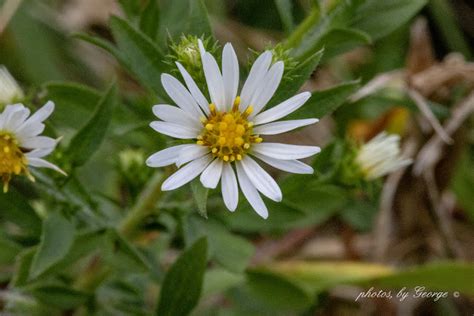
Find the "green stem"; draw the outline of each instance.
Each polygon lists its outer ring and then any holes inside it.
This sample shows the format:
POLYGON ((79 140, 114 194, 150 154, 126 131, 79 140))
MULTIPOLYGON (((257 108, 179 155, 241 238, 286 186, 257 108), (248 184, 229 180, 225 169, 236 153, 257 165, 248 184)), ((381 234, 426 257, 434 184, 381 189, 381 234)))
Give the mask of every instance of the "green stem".
POLYGON ((150 215, 155 209, 156 204, 159 200, 161 196, 161 186, 166 176, 162 173, 157 172, 150 180, 147 184, 145 189, 141 193, 137 199, 137 203, 119 225, 119 231, 126 237, 132 237, 136 232, 136 230, 146 217, 150 215))
POLYGON ((304 21, 299 24, 299 25, 291 34, 287 39, 284 45, 286 49, 294 48, 295 47, 302 41, 303 37, 310 28, 318 21, 320 17, 320 13, 319 9, 315 8, 314 7, 310 14, 306 17, 304 21))

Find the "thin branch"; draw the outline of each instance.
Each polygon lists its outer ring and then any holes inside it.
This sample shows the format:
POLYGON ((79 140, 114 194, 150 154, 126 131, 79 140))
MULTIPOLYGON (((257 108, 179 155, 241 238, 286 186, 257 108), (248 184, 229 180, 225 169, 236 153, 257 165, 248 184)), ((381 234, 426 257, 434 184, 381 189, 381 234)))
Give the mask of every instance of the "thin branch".
POLYGON ((435 131, 444 142, 448 144, 452 144, 453 142, 452 138, 448 135, 429 107, 427 102, 423 96, 414 89, 408 89, 407 91, 412 100, 413 100, 421 112, 428 121, 435 131))

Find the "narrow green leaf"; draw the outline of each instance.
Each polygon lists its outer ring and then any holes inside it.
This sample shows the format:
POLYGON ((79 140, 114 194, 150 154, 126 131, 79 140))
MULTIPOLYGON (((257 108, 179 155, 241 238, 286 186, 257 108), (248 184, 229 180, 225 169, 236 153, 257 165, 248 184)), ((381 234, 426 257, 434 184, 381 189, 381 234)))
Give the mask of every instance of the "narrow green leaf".
POLYGON ((430 290, 443 291, 456 291, 470 295, 474 294, 474 266, 468 263, 452 262, 432 263, 400 270, 387 266, 375 264, 346 262, 313 262, 291 261, 283 263, 272 264, 261 268, 265 271, 270 271, 278 274, 293 282, 309 293, 314 294, 340 284, 354 284, 382 289, 399 289, 405 287, 409 289, 419 286, 423 286, 430 290))
POLYGON ((162 97, 164 94, 161 84, 161 74, 167 71, 167 65, 163 62, 164 56, 158 47, 146 35, 132 27, 128 22, 120 18, 113 16, 110 21, 110 25, 112 33, 123 58, 126 68, 134 74, 143 86, 147 87, 151 91, 158 93, 162 97))
POLYGON ((139 21, 140 30, 146 35, 153 40, 155 40, 158 32, 159 26, 160 13, 158 6, 158 0, 149 0, 147 4, 143 10, 140 16, 140 23, 139 21))
POLYGON ((311 97, 301 109, 294 114, 289 116, 289 118, 302 117, 308 118, 309 117, 321 118, 326 115, 330 114, 343 104, 349 96, 353 94, 360 85, 359 81, 350 81, 325 90, 313 92, 311 97))
POLYGON ((284 77, 277 91, 270 101, 269 107, 276 105, 281 102, 293 96, 309 78, 315 70, 319 63, 324 52, 323 48, 317 52, 300 63, 293 69, 288 72, 284 77), (289 78, 291 79, 284 79, 289 78))
POLYGON ((390 275, 376 277, 371 280, 356 282, 366 286, 375 286, 381 288, 400 288, 404 287, 413 288, 419 286, 423 286, 428 289, 440 291, 455 291, 469 295, 474 295, 474 266, 472 263, 452 262, 445 262, 441 263, 432 263, 421 266, 409 268, 405 270, 399 271, 390 275))
POLYGON ((381 38, 389 34, 407 22, 419 12, 426 4, 428 0, 386 0, 382 1, 376 0, 368 0, 363 2, 363 4, 358 7, 352 19, 351 26, 369 34, 374 40, 381 38))
POLYGON ((30 205, 25 197, 13 188, 12 187, 8 193, 0 195, 0 218, 15 224, 24 232, 28 235, 35 236, 39 236, 41 232, 40 228, 41 226, 41 220, 30 205))
POLYGON ((84 33, 77 33, 72 35, 74 37, 94 45, 106 51, 112 55, 122 64, 125 64, 124 59, 119 49, 116 47, 110 42, 101 38, 84 33))
POLYGON ((53 121, 65 126, 73 128, 78 128, 85 124, 88 114, 92 111, 93 106, 97 104, 101 97, 98 91, 89 87, 77 83, 69 82, 49 82, 44 87, 46 91, 46 95, 42 99, 44 103, 48 100, 53 100, 55 103, 55 110, 53 118, 52 116, 53 121))
POLYGON ((43 303, 49 305, 54 306, 58 308, 65 309, 73 309, 78 307, 86 303, 91 297, 89 294, 69 288, 62 286, 49 286, 47 285, 43 286, 36 286, 26 291, 43 303))
POLYGON ((201 293, 203 281, 207 260, 207 242, 205 238, 201 238, 183 253, 172 266, 165 276, 161 290, 159 303, 155 314, 161 316, 183 316, 188 315, 197 304, 201 293))
POLYGON ((6 236, 0 235, 0 265, 5 265, 10 264, 14 262, 15 258, 20 252, 22 249, 21 245, 13 241, 8 239, 6 236))
POLYGON ((283 25, 285 31, 288 33, 292 31, 294 27, 294 22, 292 13, 293 5, 291 0, 274 0, 283 25))
POLYGON ((106 259, 111 265, 120 270, 132 270, 150 271, 152 268, 150 264, 145 257, 141 254, 137 248, 126 240, 115 230, 110 230, 109 233, 110 242, 112 243, 110 250, 106 254, 106 259))
POLYGON ((31 278, 36 278, 57 262, 64 258, 67 254, 73 242, 75 233, 75 228, 74 224, 62 216, 58 211, 49 215, 45 220, 43 224, 43 229, 40 244, 34 256, 30 271, 31 278))
POLYGON ((467 41, 460 26, 455 13, 452 7, 451 1, 447 0, 430 0, 428 6, 429 10, 433 19, 435 20, 437 28, 440 30, 444 40, 452 51, 461 52, 467 59, 471 59, 472 53, 469 43, 467 41))
POLYGON ((32 247, 24 250, 17 256, 16 260, 15 269, 15 273, 10 283, 14 287, 19 287, 24 285, 28 282, 30 274, 30 270, 32 263, 34 257, 38 247, 32 247))
POLYGON ((222 226, 222 224, 212 219, 205 220, 196 216, 190 216, 184 228, 186 239, 186 243, 189 244, 206 235, 209 245, 209 257, 213 259, 229 271, 239 273, 243 272, 246 268, 255 250, 253 245, 245 239, 230 232, 222 226))
POLYGON ((202 0, 183 0, 179 1, 171 0, 164 0, 160 2, 160 38, 170 37, 174 40, 178 40, 182 34, 209 37, 213 36, 212 30, 208 16, 207 10, 202 0), (176 23, 176 21, 180 21, 180 23, 176 23))
POLYGON ((205 218, 207 218, 207 202, 209 189, 205 188, 197 178, 196 180, 195 180, 191 182, 191 186, 193 197, 198 209, 199 214, 205 218))
POLYGON ((264 302, 268 306, 282 310, 300 310, 308 308, 311 304, 312 300, 308 294, 299 287, 288 280, 272 273, 267 273, 263 271, 249 271, 246 273, 247 279, 247 283, 254 295, 264 302))
POLYGON ((366 33, 358 30, 345 28, 335 28, 331 30, 321 38, 314 49, 316 50, 325 47, 324 61, 329 59, 359 46, 370 44, 372 43, 370 36, 366 33))
POLYGON ((123 10, 129 19, 132 19, 139 15, 141 7, 141 1, 133 0, 118 0, 123 10))
POLYGON ((111 120, 113 110, 116 103, 116 88, 114 83, 102 97, 97 104, 95 112, 85 126, 78 131, 71 141, 66 151, 67 158, 73 167, 77 167, 82 165, 88 161, 88 160, 100 146, 105 137, 108 126, 111 120))

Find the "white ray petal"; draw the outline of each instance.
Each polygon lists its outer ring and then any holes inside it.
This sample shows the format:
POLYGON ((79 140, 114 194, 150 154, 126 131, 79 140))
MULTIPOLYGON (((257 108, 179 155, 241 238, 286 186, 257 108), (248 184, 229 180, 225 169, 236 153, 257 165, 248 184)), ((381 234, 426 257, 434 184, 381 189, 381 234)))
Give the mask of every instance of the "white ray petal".
POLYGON ((257 213, 260 216, 265 219, 268 217, 268 210, 265 205, 257 190, 251 182, 240 164, 236 164, 238 179, 241 189, 248 202, 257 213))
POLYGON ((195 144, 191 144, 191 145, 179 151, 178 157, 176 161, 176 166, 180 167, 184 164, 201 157, 209 153, 209 148, 207 147, 195 144))
POLYGON ((311 156, 320 152, 320 148, 316 146, 312 146, 294 145, 278 143, 262 143, 258 144, 253 144, 252 149, 255 153, 259 153, 276 159, 289 160, 300 159, 305 158, 311 156))
POLYGON ((239 66, 237 57, 233 48, 231 44, 227 43, 224 47, 223 51, 222 64, 222 74, 225 93, 225 104, 226 110, 230 110, 236 97, 239 83, 239 66))
POLYGON ((42 122, 48 118, 53 112, 55 108, 55 106, 54 102, 50 101, 48 101, 45 105, 36 111, 25 123, 28 124, 32 124, 38 122, 42 122))
POLYGON ((311 96, 311 93, 307 92, 303 92, 286 100, 279 104, 255 116, 254 121, 255 124, 258 125, 267 123, 272 122, 284 117, 300 108, 311 96))
POLYGON ((40 158, 30 157, 28 159, 28 165, 32 166, 33 167, 40 167, 52 169, 64 175, 65 176, 67 176, 67 173, 65 172, 57 166, 47 161, 40 158))
POLYGON ((205 52, 203 60, 203 67, 210 96, 212 101, 215 105, 221 111, 225 109, 225 100, 224 85, 222 76, 217 63, 213 56, 209 53, 205 52))
POLYGON ((272 97, 280 84, 284 69, 284 63, 280 61, 272 65, 262 81, 262 85, 260 85, 258 91, 255 91, 250 103, 254 108, 254 110, 250 116, 250 118, 258 114, 266 105, 272 97))
POLYGON ((248 106, 256 90, 261 83, 263 79, 267 72, 272 60, 272 54, 270 51, 266 51, 258 57, 254 63, 246 80, 243 86, 241 93, 241 102, 239 107, 241 111, 245 110, 248 106))
POLYGON ((238 190, 237 180, 234 172, 231 165, 227 163, 223 165, 221 185, 221 189, 223 197, 224 202, 227 208, 232 212, 237 208, 239 195, 238 190))
POLYGON ((191 115, 196 115, 199 117, 204 116, 198 105, 190 93, 177 79, 172 76, 168 74, 162 74, 161 79, 162 84, 165 90, 172 100, 183 110, 187 112, 191 115))
POLYGON ((207 155, 191 162, 178 170, 164 181, 162 185, 162 190, 165 191, 173 190, 180 187, 196 178, 207 166, 211 160, 211 155, 207 155))
POLYGON ((209 165, 202 173, 200 177, 200 180, 204 187, 212 189, 215 189, 221 177, 223 165, 223 163, 222 159, 217 158, 211 163, 209 165))
POLYGON ((275 168, 292 173, 299 174, 313 174, 314 171, 312 167, 300 161, 296 160, 285 160, 277 159, 260 154, 254 153, 253 155, 269 165, 275 168))
POLYGON ((320 120, 316 119, 302 119, 300 120, 291 120, 285 121, 273 122, 255 127, 254 132, 255 134, 266 135, 273 135, 282 133, 290 131, 298 128, 316 123, 320 120))
POLYGON ((48 148, 56 146, 57 141, 54 139, 49 137, 43 136, 37 136, 35 137, 29 138, 24 140, 20 145, 22 147, 28 149, 44 148, 48 148))
POLYGON ((159 104, 153 106, 152 110, 155 115, 162 120, 167 122, 184 125, 184 126, 188 126, 199 129, 203 126, 202 125, 198 117, 190 115, 188 112, 184 111, 178 107, 164 104, 159 104))
POLYGON ((274 201, 279 202, 282 200, 282 193, 278 185, 272 177, 249 156, 245 156, 240 162, 237 162, 237 164, 241 164, 243 168, 253 185, 263 194, 274 201))
POLYGON ((146 161, 147 166, 152 167, 161 167, 170 165, 176 163, 179 154, 182 149, 189 148, 195 144, 182 144, 184 145, 179 145, 164 149, 153 154, 149 157, 146 161))
POLYGON ((185 81, 187 87, 194 98, 206 115, 210 115, 209 103, 208 101, 199 88, 193 79, 189 74, 185 68, 178 62, 176 62, 176 64, 182 76, 185 81))
POLYGON ((196 138, 200 131, 198 129, 187 126, 184 126, 180 124, 158 121, 153 121, 150 125, 154 130, 158 132, 175 138, 184 139, 192 139, 196 138))

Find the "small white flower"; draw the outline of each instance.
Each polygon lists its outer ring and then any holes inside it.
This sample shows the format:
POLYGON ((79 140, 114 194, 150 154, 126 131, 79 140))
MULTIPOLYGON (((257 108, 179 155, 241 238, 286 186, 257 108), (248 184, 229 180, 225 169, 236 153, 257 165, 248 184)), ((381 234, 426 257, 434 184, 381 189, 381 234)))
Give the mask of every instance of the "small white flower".
POLYGON ((321 148, 314 146, 303 146, 264 142, 262 135, 274 135, 315 123, 317 119, 277 121, 301 107, 312 95, 308 92, 303 92, 285 101, 266 111, 262 111, 275 92, 281 80, 284 68, 283 62, 277 62, 272 65, 272 53, 266 50, 254 63, 238 97, 239 75, 239 67, 237 57, 231 44, 226 44, 223 50, 222 65, 222 74, 214 57, 204 50, 203 44, 199 42, 202 62, 211 102, 208 101, 189 74, 181 64, 176 63, 187 87, 175 78, 167 74, 162 74, 162 83, 165 90, 177 106, 162 104, 153 106, 153 112, 162 121, 154 121, 149 125, 160 133, 176 138, 192 140, 193 143, 175 146, 158 152, 148 158, 147 165, 151 167, 159 167, 175 164, 180 168, 163 183, 162 190, 172 190, 180 187, 200 175, 200 180, 206 188, 215 188, 221 181, 221 189, 224 202, 229 211, 234 211, 238 204, 238 185, 246 198, 258 214, 264 218, 268 218, 268 211, 259 193, 277 202, 282 200, 282 193, 275 180, 253 159, 256 158, 276 168, 293 173, 312 174, 314 169, 298 160, 319 153, 321 148))
POLYGON ((395 171, 403 167, 412 163, 412 160, 401 156, 400 145, 400 136, 395 134, 389 135, 384 132, 382 132, 365 144, 360 147, 356 156, 355 160, 367 180, 372 180, 378 178, 395 171))
POLYGON ((9 72, 6 67, 2 65, 0 68, 0 105, 10 104, 16 101, 23 99, 24 95, 22 90, 16 81, 9 72))
POLYGON ((55 148, 57 144, 57 140, 44 136, 39 136, 43 131, 45 126, 42 122, 51 115, 54 109, 54 103, 50 101, 32 115, 30 117, 30 110, 22 104, 7 105, 4 111, 0 115, 0 177, 3 182, 4 193, 8 190, 8 184, 13 174, 14 175, 26 174, 33 182, 34 178, 29 173, 28 166, 35 167, 43 167, 50 168, 59 172, 65 174, 60 168, 40 158, 50 154, 55 148))

